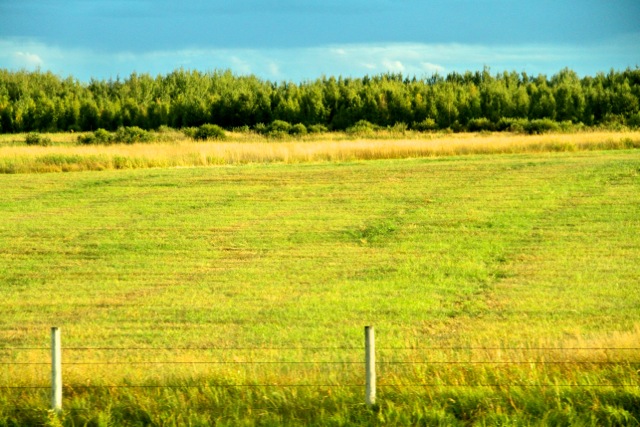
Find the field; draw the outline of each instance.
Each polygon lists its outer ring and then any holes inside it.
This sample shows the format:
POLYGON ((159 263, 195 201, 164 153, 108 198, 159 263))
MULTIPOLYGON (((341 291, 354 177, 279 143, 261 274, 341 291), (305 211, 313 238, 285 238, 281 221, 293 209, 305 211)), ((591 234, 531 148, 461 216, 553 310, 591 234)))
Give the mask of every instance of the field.
POLYGON ((49 134, 52 146, 26 146, 24 134, 0 135, 0 173, 20 173, 182 167, 240 164, 335 162, 363 160, 417 158, 480 154, 503 154, 565 152, 640 148, 640 131, 588 131, 576 133, 560 133, 526 136, 508 133, 473 133, 451 134, 443 132, 431 133, 385 130, 363 135, 338 132, 283 139, 272 139, 250 132, 227 132, 228 139, 223 142, 213 141, 195 143, 178 131, 156 132, 157 143, 101 145, 78 145, 77 134, 49 134))
POLYGON ((0 362, 7 363, 0 372, 0 425, 59 423, 66 425, 208 425, 350 424, 495 425, 637 425, 640 419, 639 362, 640 316, 640 152, 633 147, 639 134, 599 136, 588 145, 588 135, 525 137, 466 136, 447 145, 445 135, 433 141, 346 141, 342 152, 336 142, 230 142, 226 148, 182 142, 142 146, 76 147, 63 142, 52 147, 22 147, 8 142, 0 149, 0 164, 23 164, 23 172, 35 170, 41 156, 74 156, 80 165, 89 156, 119 156, 138 169, 99 168, 76 173, 21 173, 0 175, 0 290, 0 362), (48 413, 48 390, 8 387, 48 386, 49 327, 61 326, 64 347, 87 349, 65 351, 65 379, 65 412, 59 420, 48 413), (367 410, 363 398, 363 326, 375 326, 380 366, 378 406, 367 410), (217 161, 212 150, 253 150, 260 153, 301 152, 322 146, 325 154, 217 161), (205 151, 202 164, 189 164, 179 153, 205 151), (136 163, 134 158, 183 159, 172 163, 136 163), (438 146, 431 154, 401 147, 438 146), (395 155, 354 155, 367 151, 395 155))

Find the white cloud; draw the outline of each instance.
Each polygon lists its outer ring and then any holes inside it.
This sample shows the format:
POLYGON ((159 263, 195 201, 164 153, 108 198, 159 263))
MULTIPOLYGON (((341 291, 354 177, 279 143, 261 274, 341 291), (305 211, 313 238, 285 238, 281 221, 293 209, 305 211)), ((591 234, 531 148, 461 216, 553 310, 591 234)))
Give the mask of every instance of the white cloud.
POLYGON ((251 64, 237 56, 233 55, 230 59, 232 66, 231 68, 236 72, 240 74, 251 74, 252 70, 251 68, 251 64))
POLYGON ((43 66, 43 60, 36 54, 25 52, 18 51, 13 53, 14 63, 16 65, 20 68, 32 69, 43 66))
POLYGON ((395 60, 390 60, 386 59, 382 61, 382 65, 385 70, 393 72, 401 72, 401 73, 405 72, 406 68, 401 61, 395 60))
POLYGON ((160 51, 137 54, 126 52, 111 53, 51 46, 33 40, 17 39, 0 39, 0 68, 18 69, 39 67, 64 76, 71 75, 86 81, 93 77, 100 79, 128 75, 132 72, 156 74, 164 74, 181 67, 200 70, 229 69, 239 74, 254 74, 265 79, 303 81, 326 75, 358 76, 388 72, 400 72, 408 76, 425 77, 435 73, 477 71, 488 65, 495 72, 506 70, 525 71, 530 74, 552 74, 567 66, 582 74, 592 74, 596 72, 635 66, 638 56, 638 49, 634 43, 640 40, 640 36, 629 38, 624 47, 618 42, 613 50, 611 44, 588 46, 527 45, 523 46, 494 46, 451 44, 390 43, 368 44, 348 44, 286 49, 186 49, 171 51, 160 51))
POLYGON ((420 64, 425 73, 429 73, 433 74, 437 73, 441 74, 445 72, 445 68, 441 65, 435 64, 428 62, 423 62, 420 64))
POLYGON ((272 62, 269 63, 267 67, 270 75, 277 78, 277 77, 281 77, 280 69, 277 63, 276 63, 272 61, 272 62))

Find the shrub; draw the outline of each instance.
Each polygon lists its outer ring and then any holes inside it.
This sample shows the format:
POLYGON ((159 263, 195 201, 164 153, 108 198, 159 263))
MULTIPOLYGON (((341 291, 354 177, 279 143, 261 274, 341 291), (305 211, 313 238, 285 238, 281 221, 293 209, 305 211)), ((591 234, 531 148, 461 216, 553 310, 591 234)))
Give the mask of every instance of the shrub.
POLYGON ((274 120, 269 127, 269 133, 276 132, 282 132, 289 133, 291 129, 291 124, 285 121, 281 120, 274 120))
POLYGON ((170 133, 174 131, 172 128, 166 125, 160 125, 157 130, 158 133, 163 134, 170 133))
POLYGON ((96 143, 96 141, 95 137, 93 133, 87 133, 89 134, 82 135, 78 135, 77 139, 78 143, 86 145, 88 145, 96 143))
POLYGON ((148 142, 154 139, 153 135, 149 132, 135 126, 133 127, 121 127, 114 133, 108 131, 104 129, 100 128, 92 133, 78 136, 78 142, 82 144, 100 144, 123 143, 129 144, 139 142, 148 142))
POLYGON ((113 134, 104 129, 100 128, 95 131, 95 132, 77 136, 78 143, 89 145, 90 144, 108 144, 113 142, 113 134))
POLYGON ((352 126, 347 128, 346 131, 347 133, 357 135, 368 135, 373 133, 375 129, 374 125, 366 120, 361 120, 357 122, 352 126))
POLYGON ((253 127, 254 131, 260 134, 266 134, 268 131, 268 127, 263 123, 258 123, 253 127))
POLYGON ((274 120, 269 126, 266 133, 268 137, 280 139, 285 138, 288 136, 291 130, 292 126, 291 124, 285 121, 281 120, 274 120))
POLYGON ((298 124, 293 125, 290 130, 290 134, 299 136, 306 135, 308 131, 305 125, 301 123, 296 123, 298 124))
POLYGON ((25 143, 28 145, 35 145, 46 146, 51 145, 52 142, 50 138, 42 135, 36 132, 32 132, 28 134, 27 134, 25 138, 25 143))
POLYGON ((462 125, 458 120, 456 120, 451 124, 450 128, 452 131, 456 133, 463 132, 465 129, 462 125))
POLYGON ((195 138, 195 135, 198 129, 199 128, 193 127, 183 127, 185 128, 181 128, 181 132, 186 136, 193 139, 195 138))
POLYGON ((487 118, 478 118, 472 119, 467 123, 467 130, 471 132, 494 131, 497 127, 487 118))
POLYGON ((95 140, 95 141, 99 143, 103 143, 107 144, 112 142, 114 138, 112 134, 108 131, 104 129, 100 128, 93 133, 95 140))
POLYGON ((405 134, 408 128, 407 124, 403 122, 396 122, 394 125, 389 128, 390 131, 395 133, 399 133, 403 135, 405 134))
POLYGON ((438 128, 437 124, 434 119, 430 118, 426 118, 426 119, 420 122, 414 122, 412 125, 412 129, 422 132, 434 131, 438 129, 438 128))
POLYGON ((250 131, 250 129, 248 125, 242 125, 244 126, 235 127, 232 129, 234 132, 243 133, 249 133, 250 131))
POLYGON ((580 126, 574 124, 572 121, 568 120, 567 121, 563 121, 558 123, 559 129, 563 132, 568 132, 566 133, 575 132, 579 127, 580 126))
POLYGON ((155 141, 162 142, 170 142, 175 141, 177 137, 176 130, 166 125, 161 125, 154 131, 150 131, 151 138, 155 141))
POLYGON ((115 142, 120 142, 130 144, 140 142, 149 142, 153 140, 153 137, 150 132, 144 130, 136 126, 130 127, 121 127, 117 130, 113 136, 112 140, 115 142))
POLYGON ((624 128, 625 122, 625 117, 621 114, 606 113, 602 120, 602 124, 607 128, 613 130, 619 130, 624 128))
POLYGON ((525 128, 529 120, 522 118, 506 118, 502 117, 496 125, 496 130, 501 131, 508 131, 516 133, 525 133, 525 128))
POLYGON ((639 112, 632 115, 627 119, 627 125, 630 127, 635 128, 639 128, 640 126, 640 112, 639 112))
POLYGON ((311 133, 323 133, 328 132, 328 128, 325 126, 321 124, 313 124, 308 127, 308 131, 311 133))
POLYGON ((193 138, 197 140, 213 140, 211 139, 219 140, 223 140, 226 138, 226 134, 224 130, 220 126, 213 124, 203 124, 194 132, 193 138))
POLYGON ((266 136, 269 138, 278 139, 284 139, 290 136, 288 132, 280 131, 269 131, 266 136))
POLYGON ((583 122, 576 122, 578 123, 573 123, 572 126, 571 132, 580 132, 584 131, 587 127, 586 126, 583 122))
POLYGON ((548 119, 538 119, 527 122, 524 129, 526 133, 531 134, 539 134, 558 131, 561 129, 558 123, 552 120, 547 118, 548 119))

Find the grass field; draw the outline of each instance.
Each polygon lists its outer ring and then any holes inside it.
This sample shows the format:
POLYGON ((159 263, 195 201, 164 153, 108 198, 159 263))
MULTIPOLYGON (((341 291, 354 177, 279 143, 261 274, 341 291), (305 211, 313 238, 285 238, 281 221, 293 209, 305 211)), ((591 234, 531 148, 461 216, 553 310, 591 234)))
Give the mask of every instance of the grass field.
MULTIPOLYGON (((5 365, 0 372, 0 425, 61 422, 66 425, 208 425, 350 424, 495 425, 637 425, 640 418, 639 342, 640 336, 640 151, 618 150, 519 153, 376 160, 304 161, 194 167, 1 175, 0 221, 0 362, 46 362, 42 365, 5 365), (47 350, 12 350, 8 348, 48 347, 50 326, 61 326, 65 347, 172 348, 176 350, 66 351, 64 361, 161 362, 179 361, 280 362, 271 364, 70 365, 65 371, 65 414, 60 421, 47 414, 47 390, 2 389, 2 385, 27 386, 48 385, 47 350), (381 364, 379 406, 370 411, 363 406, 363 388, 347 386, 362 383, 363 340, 363 326, 375 325, 381 364), (89 388, 98 385, 170 385, 178 388, 89 388), (266 387, 296 383, 323 387, 266 387), (455 361, 461 364, 422 364, 455 361), (401 386, 427 383, 429 387, 401 386)), ((102 148, 108 150, 154 150, 134 146, 102 148)))
POLYGON ((627 149, 640 148, 640 131, 602 131, 593 130, 577 133, 560 133, 528 136, 508 133, 476 133, 460 134, 380 131, 364 137, 336 132, 317 135, 313 134, 298 138, 272 139, 253 133, 228 133, 228 140, 195 143, 177 131, 155 134, 160 141, 153 143, 102 145, 79 145, 75 134, 49 134, 52 146, 26 146, 25 135, 0 135, 0 173, 21 173, 178 167, 196 167, 217 165, 281 163, 338 162, 363 160, 441 157, 460 155, 537 153, 627 149))

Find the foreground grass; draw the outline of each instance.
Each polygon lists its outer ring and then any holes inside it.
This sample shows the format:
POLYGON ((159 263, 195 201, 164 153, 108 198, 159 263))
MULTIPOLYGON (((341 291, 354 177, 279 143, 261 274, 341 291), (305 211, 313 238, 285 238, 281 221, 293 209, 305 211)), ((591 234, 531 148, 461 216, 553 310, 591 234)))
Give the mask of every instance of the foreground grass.
POLYGON ((25 146, 20 135, 0 135, 0 173, 21 173, 178 167, 192 167, 233 164, 335 162, 363 160, 455 156, 460 155, 590 151, 640 148, 640 131, 615 132, 611 131, 592 131, 578 133, 537 135, 531 136, 504 133, 486 134, 454 134, 438 133, 428 134, 412 132, 401 134, 381 132, 362 140, 355 135, 331 133, 318 136, 311 135, 298 139, 274 140, 251 133, 232 133, 228 142, 193 142, 177 131, 162 136, 162 142, 129 145, 89 146, 77 145, 75 134, 52 134, 48 136, 55 145, 44 147, 25 146))
MULTIPOLYGON (((62 327, 64 347, 91 347, 95 350, 65 350, 66 363, 127 362, 122 365, 67 365, 64 424, 198 425, 357 424, 527 425, 534 424, 636 425, 640 419, 637 366, 640 258, 640 153, 632 150, 304 164, 282 164, 1 176, 0 222, 0 337, 2 362, 46 362, 42 365, 4 365, 0 375, 2 385, 47 386, 47 350, 8 350, 12 347, 47 347, 49 326, 62 327), (362 327, 368 323, 377 327, 380 366, 380 407, 370 412, 362 404, 362 327), (148 350, 99 350, 104 347, 134 347, 148 350), (145 386, 150 388, 114 388, 119 385, 145 386)), ((46 422, 47 390, 3 389, 0 395, 0 426, 46 422)))
POLYGON ((277 391, 261 388, 220 388, 201 386, 200 387, 145 390, 141 391, 128 389, 79 391, 75 393, 62 416, 58 418, 42 409, 47 397, 42 395, 40 402, 33 401, 16 405, 5 399, 0 421, 2 425, 58 425, 89 426, 118 425, 139 426, 148 425, 167 426, 254 425, 269 426, 292 425, 331 425, 335 426, 364 425, 466 426, 470 425, 561 426, 581 425, 594 426, 638 426, 638 405, 640 398, 637 389, 598 390, 551 388, 534 390, 515 387, 497 390, 477 389, 396 390, 382 392, 379 396, 380 404, 370 410, 361 402, 361 394, 341 389, 288 389, 277 391))

